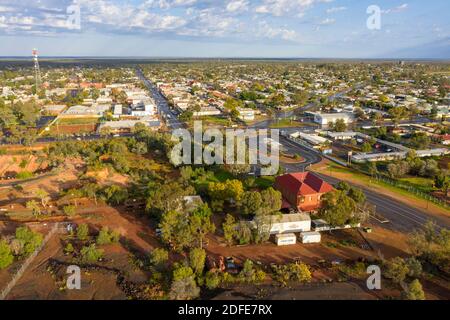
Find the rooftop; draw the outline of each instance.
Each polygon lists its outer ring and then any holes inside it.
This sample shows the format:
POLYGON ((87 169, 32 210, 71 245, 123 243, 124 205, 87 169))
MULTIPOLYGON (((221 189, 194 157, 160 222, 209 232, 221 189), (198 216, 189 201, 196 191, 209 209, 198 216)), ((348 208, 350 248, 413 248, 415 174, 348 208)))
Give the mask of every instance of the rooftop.
POLYGON ((277 184, 283 184, 287 188, 294 194, 308 195, 320 193, 324 193, 332 191, 333 187, 315 175, 310 172, 304 172, 300 173, 296 173, 288 174, 278 177, 277 178, 277 184))

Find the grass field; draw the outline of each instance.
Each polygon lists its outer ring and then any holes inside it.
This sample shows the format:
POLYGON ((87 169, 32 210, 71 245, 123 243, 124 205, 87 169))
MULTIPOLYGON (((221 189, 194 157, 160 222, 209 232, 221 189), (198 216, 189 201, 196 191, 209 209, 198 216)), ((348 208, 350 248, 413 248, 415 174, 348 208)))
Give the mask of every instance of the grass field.
MULTIPOLYGON (((372 178, 366 175, 344 167, 334 163, 330 163, 325 167, 313 171, 328 175, 333 177, 341 179, 348 178, 350 182, 354 181, 359 183, 369 188, 375 187, 375 188, 379 187, 383 190, 388 190, 393 193, 404 199, 411 198, 422 202, 426 200, 420 196, 409 191, 372 178)), ((448 209, 438 204, 434 204, 440 208, 448 209)), ((419 182, 414 177, 412 181, 419 182)))
POLYGON ((403 178, 399 179, 399 181, 405 184, 410 185, 426 193, 433 191, 434 182, 433 180, 429 178, 417 177, 405 177, 407 178, 403 178))

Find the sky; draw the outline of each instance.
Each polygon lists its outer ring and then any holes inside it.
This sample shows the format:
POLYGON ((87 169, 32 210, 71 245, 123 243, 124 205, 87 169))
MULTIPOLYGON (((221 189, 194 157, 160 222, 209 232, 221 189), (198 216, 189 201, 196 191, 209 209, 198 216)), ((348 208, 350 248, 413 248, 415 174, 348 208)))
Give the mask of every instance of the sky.
POLYGON ((0 56, 30 56, 32 48, 37 48, 41 56, 187 57, 345 58, 427 58, 450 59, 450 1, 446 0, 242 0, 22 0, 0 0, 0 56))

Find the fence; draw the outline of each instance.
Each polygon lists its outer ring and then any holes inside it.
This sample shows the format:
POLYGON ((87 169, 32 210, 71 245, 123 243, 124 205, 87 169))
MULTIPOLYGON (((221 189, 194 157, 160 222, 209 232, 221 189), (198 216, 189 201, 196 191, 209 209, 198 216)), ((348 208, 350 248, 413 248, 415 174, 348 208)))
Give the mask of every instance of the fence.
POLYGON ((52 236, 57 232, 59 227, 59 223, 55 223, 50 231, 45 237, 42 242, 42 243, 25 261, 16 273, 12 279, 2 291, 1 290, 0 296, 0 300, 4 300, 11 290, 17 283, 18 281, 23 275, 26 270, 30 265, 52 236))
MULTIPOLYGON (((450 209, 450 205, 444 200, 442 200, 420 190, 410 185, 405 184, 385 176, 378 175, 374 177, 377 181, 385 183, 404 190, 433 203, 441 206, 447 209, 450 209)), ((321 154, 322 157, 324 157, 341 165, 348 167, 348 164, 342 161, 331 156, 322 154, 318 151, 310 146, 306 143, 298 139, 292 139, 288 138, 289 140, 317 153, 321 154)), ((361 173, 365 175, 370 175, 365 171, 357 167, 353 166, 352 168, 361 173)))
POLYGON ((439 205, 448 209, 450 209, 450 205, 444 200, 442 200, 422 191, 410 185, 405 184, 385 176, 377 175, 376 180, 393 186, 402 189, 422 198, 435 204, 439 205))

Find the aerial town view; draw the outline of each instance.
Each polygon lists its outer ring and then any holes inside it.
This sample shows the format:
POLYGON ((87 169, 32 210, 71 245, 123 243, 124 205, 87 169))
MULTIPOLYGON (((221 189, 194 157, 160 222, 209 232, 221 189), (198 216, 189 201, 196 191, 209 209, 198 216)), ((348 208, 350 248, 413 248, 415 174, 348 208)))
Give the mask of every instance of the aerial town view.
POLYGON ((450 300, 450 40, 449 1, 384 1, 321 0, 125 1, 0 1, 0 300, 185 300, 177 314, 210 317, 219 312, 188 303, 222 301, 230 315, 275 313, 267 301, 332 300, 450 300), (253 310, 232 307, 235 301, 266 301, 253 310))

